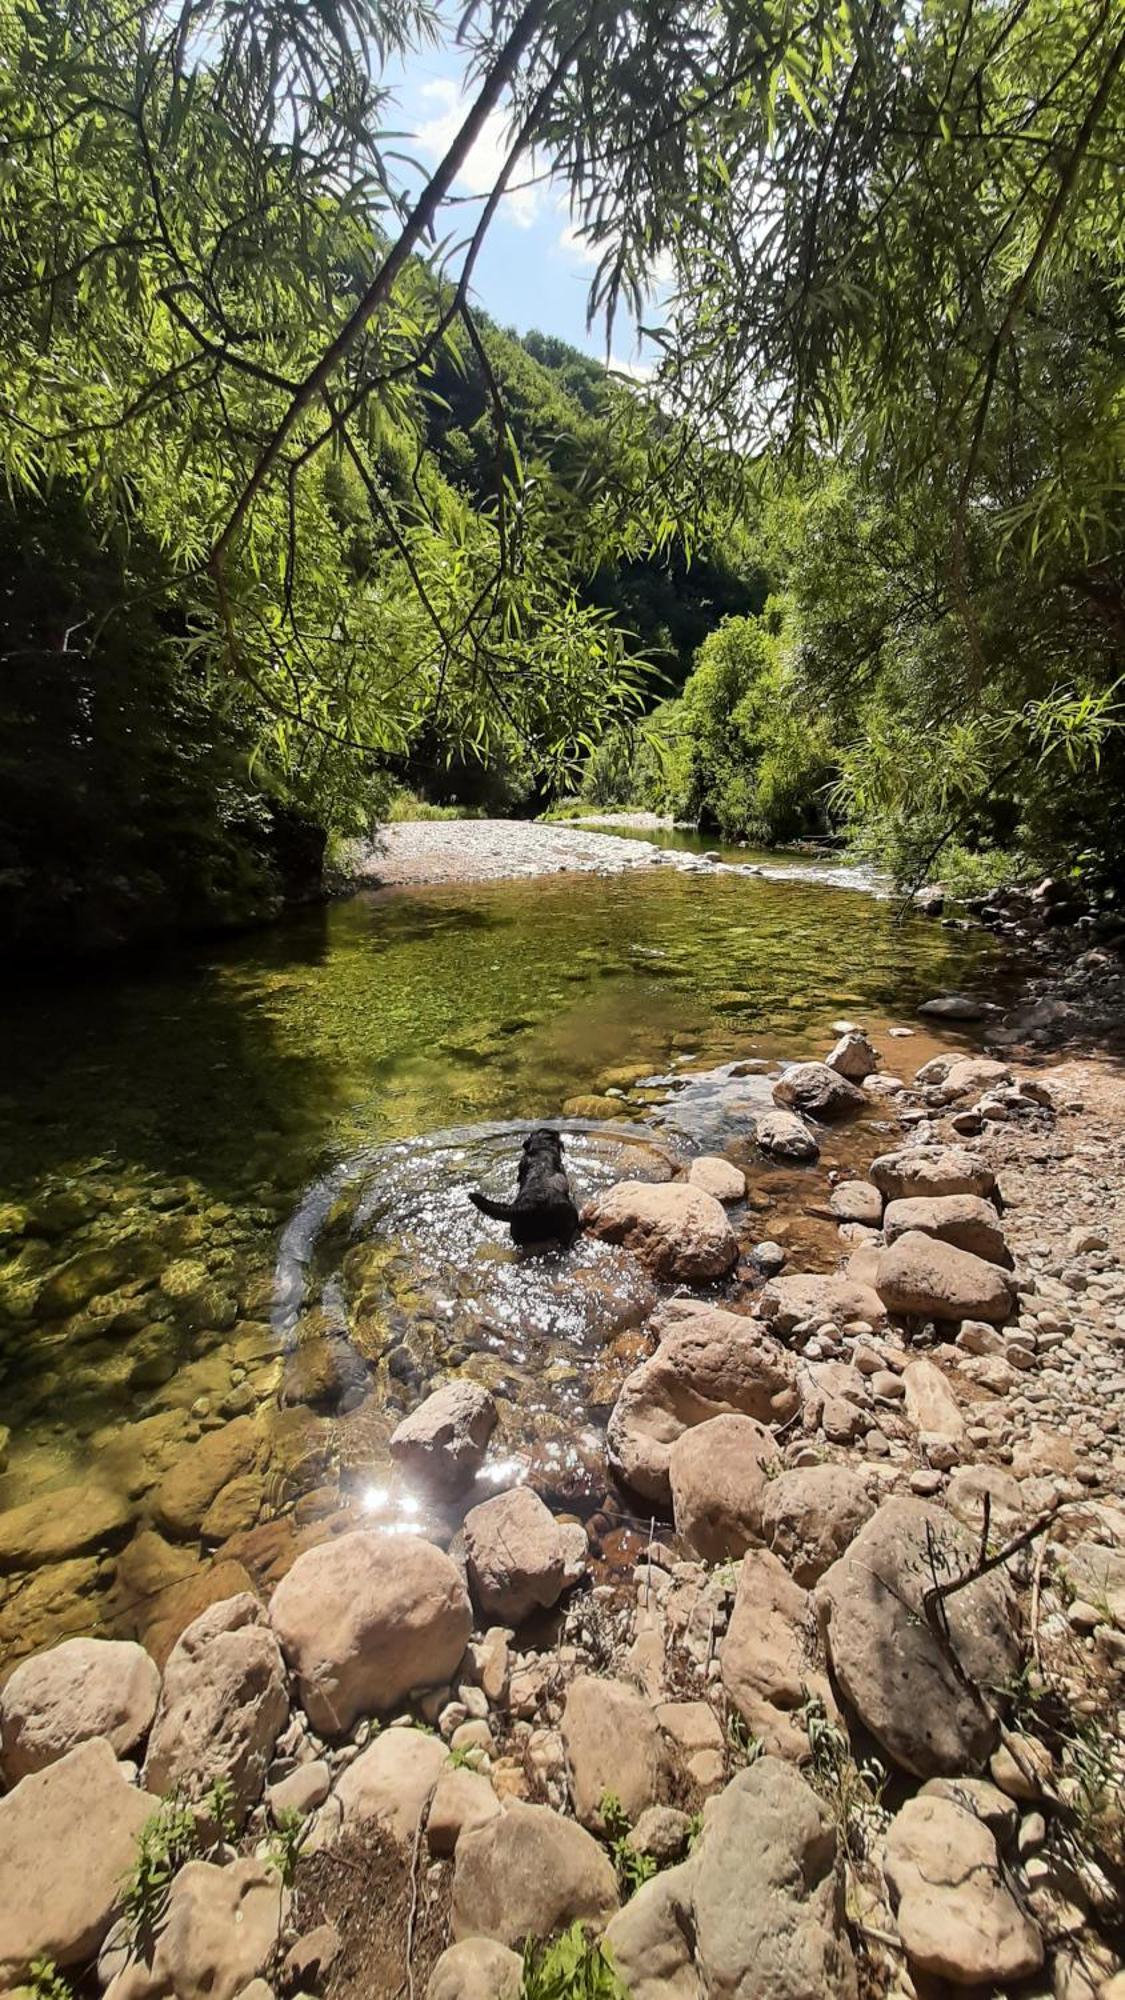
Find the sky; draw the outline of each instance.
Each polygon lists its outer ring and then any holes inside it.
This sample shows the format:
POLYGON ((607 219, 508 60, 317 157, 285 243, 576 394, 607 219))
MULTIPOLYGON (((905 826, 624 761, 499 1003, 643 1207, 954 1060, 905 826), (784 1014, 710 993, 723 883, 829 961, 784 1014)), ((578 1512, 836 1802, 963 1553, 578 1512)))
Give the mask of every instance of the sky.
MULTIPOLYGON (((520 186, 533 172, 530 162, 513 172, 513 189, 503 198, 474 268, 473 291, 477 301, 494 320, 523 334, 532 329, 558 336, 599 359, 606 360, 604 328, 586 328, 586 298, 596 259, 573 230, 565 197, 550 183, 520 186)), ((428 168, 443 156, 469 106, 463 87, 463 61, 458 51, 447 46, 412 55, 402 74, 393 80, 397 99, 396 127, 411 136, 400 144, 428 168)), ((492 114, 455 188, 458 196, 490 192, 507 153, 505 116, 492 114)), ((637 375, 648 373, 639 347, 631 341, 629 328, 621 321, 615 327, 611 365, 637 375)), ((453 211, 469 235, 479 215, 481 204, 469 203, 453 211)))

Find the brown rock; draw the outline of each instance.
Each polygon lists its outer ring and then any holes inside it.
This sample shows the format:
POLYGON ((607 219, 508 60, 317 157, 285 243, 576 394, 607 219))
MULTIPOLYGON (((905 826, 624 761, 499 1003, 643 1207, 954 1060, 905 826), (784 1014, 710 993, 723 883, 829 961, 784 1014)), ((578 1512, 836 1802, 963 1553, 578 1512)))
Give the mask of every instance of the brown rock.
POLYGON ((90 1482, 54 1489, 0 1514, 0 1571, 32 1569, 56 1563, 124 1537, 133 1512, 126 1496, 90 1482))
POLYGON ((734 1203, 746 1198, 746 1179, 742 1170, 723 1157, 704 1155, 693 1160, 688 1175, 689 1186, 697 1187, 722 1203, 734 1203))
POLYGON ((825 1063, 808 1062, 794 1065, 786 1070, 773 1089, 774 1103, 823 1120, 834 1120, 862 1109, 866 1101, 862 1091, 836 1070, 825 1063))
POLYGON ((755 1123, 754 1136, 756 1145, 770 1157, 801 1163, 811 1163, 819 1157, 819 1144, 815 1136, 795 1113, 779 1109, 761 1116, 755 1123))
POLYGON ((107 2000, 232 2000, 265 1971, 273 1959, 289 1906, 289 1892, 262 1862, 247 1857, 222 1867, 205 1861, 190 1861, 175 1877, 151 1962, 131 1962, 107 1988, 107 2000))
POLYGON ((730 1625, 719 1654, 723 1687, 752 1735, 763 1743, 767 1754, 800 1761, 809 1755, 808 1735, 800 1713, 810 1698, 819 1698, 829 1713, 835 1714, 835 1705, 825 1673, 816 1666, 816 1633, 810 1597, 788 1575, 775 1555, 766 1550, 753 1550, 743 1558, 730 1625))
POLYGON ((1025 1978, 1043 1964, 1043 1947, 1038 1929, 1023 1913, 1002 1880, 995 1840, 985 1824, 949 1799, 921 1796, 908 1800, 896 1816, 887 1837, 884 1866, 902 1940, 912 1967, 959 1985, 992 1985, 1025 1978))
POLYGON ((514 1487, 471 1509, 463 1522, 469 1580, 474 1598, 485 1616, 516 1627, 536 1609, 552 1607, 567 1586, 577 1580, 585 1565, 586 1544, 584 1531, 573 1532, 557 1523, 544 1502, 528 1487, 514 1487))
POLYGON ((833 1190, 828 1202, 832 1214, 842 1221, 850 1222, 873 1228, 880 1227, 883 1214, 883 1197, 872 1182, 861 1180, 850 1180, 839 1183, 833 1190))
POLYGON ((993 1204, 980 1196, 955 1195, 940 1197, 918 1197, 889 1202, 883 1220, 884 1233, 888 1246, 910 1231, 919 1231, 989 1262, 1009 1268, 1012 1262, 993 1204))
POLYGON ((959 1445, 965 1434, 965 1421, 946 1378, 937 1364, 925 1358, 909 1362, 903 1374, 906 1413, 923 1440, 943 1440, 959 1445))
POLYGON ((453 1887, 452 1928, 455 1939, 484 1936, 515 1947, 529 1938, 544 1938, 580 1919, 599 1929, 619 1904, 616 1876, 605 1852, 585 1829, 547 1808, 514 1802, 495 1820, 458 1840, 453 1887))
POLYGON ((582 1674, 570 1683, 562 1716, 561 1730, 575 1815, 582 1824, 596 1831, 605 1831, 600 1802, 607 1793, 617 1798, 630 1822, 667 1795, 674 1773, 674 1761, 650 1704, 631 1684, 582 1674))
POLYGON ((160 1701, 145 1761, 145 1783, 161 1795, 177 1788, 185 1798, 198 1803, 216 1779, 226 1779, 231 1786, 233 1815, 239 1826, 260 1796, 276 1741, 289 1716, 289 1698, 280 1648, 257 1598, 245 1593, 209 1607, 185 1630, 168 1659, 160 1701))
POLYGON ((762 1541, 761 1516, 769 1469, 780 1470, 780 1453, 771 1431, 753 1418, 735 1414, 714 1418, 683 1433, 672 1446, 668 1461, 676 1532, 689 1549, 705 1561, 714 1563, 741 1556, 749 1546, 762 1541))
POLYGON ((682 1182, 658 1184, 621 1181, 594 1198, 583 1211, 583 1222, 594 1235, 630 1248, 654 1277, 667 1280, 705 1281, 724 1275, 738 1259, 738 1242, 720 1202, 699 1188, 682 1182))
POLYGON ((501 1810, 501 1805, 486 1774, 463 1767, 451 1767, 440 1775, 432 1799, 426 1829, 428 1844, 434 1855, 447 1856, 453 1853, 462 1834, 474 1831, 496 1817, 501 1810))
POLYGON ((915 1499, 886 1500, 817 1587, 816 1602, 835 1679, 846 1700, 896 1763, 922 1777, 980 1772, 995 1744, 997 1732, 990 1702, 976 1690, 1003 1687, 1019 1669, 1021 1650, 1015 1604, 1009 1584, 998 1570, 978 1579, 945 1600, 949 1644, 935 1631, 923 1609, 923 1599, 932 1582, 935 1564, 941 1580, 972 1570, 978 1548, 972 1536, 942 1510, 915 1499))
POLYGON ((826 1059, 826 1065, 853 1083, 860 1084, 877 1070, 879 1061, 877 1052, 866 1036, 860 1030, 852 1030, 842 1035, 826 1059))
POLYGON ((493 1940, 469 1937, 447 1948, 436 1962, 426 1991, 426 2000, 519 2000, 523 1974, 522 1957, 493 1940))
POLYGON ((704 1700, 658 1702, 655 1711, 658 1723, 675 1747, 679 1762, 698 1791, 709 1795, 721 1786, 726 1774, 726 1742, 714 1710, 704 1700))
POLYGON ((994 1173, 980 1158, 962 1148, 931 1145, 921 1145, 877 1158, 871 1165, 869 1177, 889 1202, 915 1197, 934 1198, 964 1194, 984 1197, 992 1194, 996 1183, 994 1173))
POLYGON ((207 1565, 196 1565, 183 1581, 162 1591, 149 1601, 135 1608, 138 1626, 146 1649, 160 1666, 164 1664, 182 1634, 209 1606, 246 1593, 255 1595, 252 1577, 239 1561, 223 1560, 207 1565))
POLYGON ((471 1483, 486 1455, 488 1443, 497 1421, 496 1403, 487 1389, 471 1381, 459 1380, 447 1383, 432 1394, 395 1429, 390 1438, 390 1455, 409 1474, 443 1492, 457 1492, 471 1483))
POLYGON ((997 1266, 915 1230, 902 1236, 880 1255, 875 1286, 885 1306, 892 1312, 956 1321, 969 1318, 1003 1322, 1011 1313, 1013 1296, 1008 1275, 997 1266))
POLYGON ((876 1503, 865 1475, 843 1465, 825 1464, 784 1471, 767 1483, 761 1506, 762 1538, 802 1588, 809 1589, 839 1557, 875 1511, 876 1503))
POLYGON ((742 1414, 765 1424, 785 1422, 800 1407, 794 1359, 754 1320, 722 1310, 705 1310, 668 1326, 655 1353, 626 1379, 611 1416, 607 1434, 608 1457, 618 1477, 644 1497, 667 1504, 671 1497, 669 1458, 671 1447, 684 1431, 722 1414, 742 1414))
POLYGON ((447 1746, 437 1737, 412 1728, 396 1727, 385 1730, 345 1769, 324 1812, 325 1829, 330 1835, 348 1825, 377 1820, 401 1846, 412 1844, 420 1819, 443 1774, 449 1769, 447 1746))
POLYGON ((96 1955, 119 1907, 122 1881, 133 1864, 137 1835, 159 1801, 127 1782, 109 1743, 97 1737, 83 1743, 46 1768, 25 1778, 0 1803, 0 1979, 7 1985, 19 1984, 36 1958, 45 1958, 62 1968, 87 1962, 96 1955))
POLYGON ((128 1641, 108 1641, 82 1637, 71 1639, 18 1665, 0 1694, 0 1759, 6 1784, 10 1787, 32 1772, 44 1769, 81 1743, 97 1736, 106 1738, 117 1756, 124 1756, 142 1740, 151 1724, 160 1688, 160 1672, 142 1648, 128 1641))
POLYGON ((802 1322, 843 1324, 861 1319, 877 1329, 886 1323, 886 1310, 878 1293, 865 1283, 844 1274, 798 1274, 770 1280, 760 1295, 760 1308, 764 1319, 784 1334, 802 1322))
POLYGON ((428 1542, 413 1537, 357 1531, 305 1551, 275 1591, 268 1613, 285 1655, 298 1678, 303 1706, 314 1728, 325 1734, 342 1734, 360 1714, 384 1712, 414 1688, 449 1681, 459 1663, 472 1626, 471 1607, 461 1577, 448 1556, 428 1542))
POLYGON ((178 1458, 157 1489, 153 1502, 156 1525, 170 1535, 192 1540, 200 1534, 204 1517, 224 1487, 256 1466, 262 1451, 262 1440, 253 1418, 242 1416, 214 1431, 207 1432, 178 1458))

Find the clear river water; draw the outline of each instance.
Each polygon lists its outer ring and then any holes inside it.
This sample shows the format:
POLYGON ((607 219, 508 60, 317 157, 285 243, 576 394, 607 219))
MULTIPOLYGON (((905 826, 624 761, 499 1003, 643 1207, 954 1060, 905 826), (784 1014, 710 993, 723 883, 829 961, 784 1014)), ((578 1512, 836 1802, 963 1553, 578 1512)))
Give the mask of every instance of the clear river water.
MULTIPOLYGON (((794 860, 777 878, 653 870, 358 894, 268 930, 140 967, 60 972, 6 996, 0 1096, 0 1584, 0 1668, 69 1631, 139 1632, 159 1653, 208 1596, 279 1576, 299 1549, 358 1518, 391 1527, 418 1525, 428 1504, 393 1477, 385 1444, 395 1422, 438 1380, 460 1370, 494 1389, 501 1413, 488 1478, 530 1477, 557 1503, 596 1521, 602 1555, 628 1530, 628 1506, 606 1489, 599 1438, 620 1379, 645 1346, 640 1326, 656 1297, 627 1254, 582 1238, 570 1258, 522 1257, 467 1202, 470 1185, 503 1190, 525 1124, 561 1119, 580 1193, 628 1172, 659 1178, 696 1143, 719 1144, 750 1168, 750 1201, 737 1220, 747 1246, 767 1234, 827 1260, 837 1252, 824 1207, 827 1168, 878 1149, 879 1107, 859 1129, 827 1135, 819 1169, 769 1169, 738 1128, 676 1122, 683 1078, 736 1059, 763 1065, 825 1053, 836 1017, 861 1019, 908 1073, 936 1046, 913 1016, 919 999, 953 984, 991 994, 1001 973, 991 941, 916 917, 899 924, 893 905, 794 860), (913 1041, 886 1040, 893 1022, 915 1027, 913 1041)), ((768 1102, 768 1074, 745 1084, 768 1102)))

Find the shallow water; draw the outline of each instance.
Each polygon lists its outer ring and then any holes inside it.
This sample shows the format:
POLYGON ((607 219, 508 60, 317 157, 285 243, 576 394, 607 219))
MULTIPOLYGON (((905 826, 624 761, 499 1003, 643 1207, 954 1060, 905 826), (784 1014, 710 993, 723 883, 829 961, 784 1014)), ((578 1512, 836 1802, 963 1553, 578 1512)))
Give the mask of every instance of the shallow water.
MULTIPOLYGON (((661 1146, 689 1144, 669 1123, 651 1144, 606 1115, 659 1116, 666 1086, 607 1099, 647 1076, 738 1059, 822 1054, 839 1014, 884 1027, 943 985, 991 988, 998 975, 992 944, 915 919, 900 927, 889 903, 823 882, 675 873, 665 868, 617 877, 558 878, 363 895, 194 957, 100 979, 64 974, 7 1002, 0 1152, 0 1419, 12 1432, 0 1485, 0 1666, 67 1630, 139 1630, 158 1647, 203 1592, 212 1558, 266 1582, 350 1507, 407 1526, 420 1504, 391 1478, 385 1442, 399 1414, 453 1368, 490 1383, 501 1401, 495 1477, 517 1460, 554 1496, 600 1505, 600 1427, 654 1296, 625 1253, 584 1242, 569 1259, 523 1259, 467 1205, 467 1186, 505 1187, 522 1123, 561 1117, 583 1192, 627 1171, 667 1172, 661 1146), (238 1440, 221 1493, 174 1509, 167 1489, 206 1433, 238 1421, 238 1440)), ((823 1178, 758 1164, 742 1235, 785 1234, 785 1211, 823 1199, 823 1178)), ((861 1141, 838 1134, 827 1145, 821 1170, 861 1141)), ((911 1069, 930 1048, 904 1042, 911 1069)))

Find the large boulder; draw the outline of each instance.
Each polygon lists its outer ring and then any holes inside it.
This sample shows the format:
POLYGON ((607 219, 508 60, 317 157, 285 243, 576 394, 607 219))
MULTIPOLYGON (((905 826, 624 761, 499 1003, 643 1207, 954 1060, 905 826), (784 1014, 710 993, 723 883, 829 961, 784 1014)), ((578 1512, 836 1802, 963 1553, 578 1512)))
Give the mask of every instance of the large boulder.
POLYGON ((522 1957, 494 1940, 470 1937, 450 1946, 441 1954, 434 1967, 426 1991, 426 2000, 519 2000, 523 1971, 522 1957))
POLYGON ((657 1184, 623 1180, 596 1196, 583 1210, 583 1221, 592 1234, 633 1250, 650 1274, 658 1279, 697 1282, 721 1277, 737 1262, 738 1242, 720 1201, 702 1189, 684 1182, 657 1184))
POLYGON ((676 1769, 667 1739, 663 1735, 650 1704, 630 1683, 582 1674, 570 1683, 560 1725, 575 1815, 581 1823, 595 1831, 605 1831, 601 1806, 606 1794, 617 1799, 629 1820, 634 1822, 646 1808, 667 1798, 676 1769))
POLYGON ((444 1771, 450 1768, 448 1748, 438 1737, 407 1727, 388 1728, 345 1769, 321 1815, 322 1837, 331 1837, 344 1826, 369 1822, 378 1822, 401 1845, 412 1844, 422 1814, 444 1771))
POLYGON ((995 1187, 995 1174, 981 1159, 962 1148, 936 1145, 921 1145, 878 1157, 871 1165, 868 1176, 889 1202, 915 1197, 934 1198, 965 1194, 986 1197, 992 1194, 995 1187))
POLYGON ((632 2000, 800 2000, 856 2000, 856 1971, 844 1921, 844 1876, 831 1813, 791 1767, 767 1755, 736 1776, 709 1808, 701 1839, 691 1859, 647 1882, 608 1926, 605 1945, 632 2000))
POLYGON ((762 1116, 756 1121, 754 1131, 755 1142, 762 1151, 772 1158, 798 1163, 810 1163, 818 1160, 820 1148, 816 1137, 795 1113, 787 1110, 777 1109, 762 1116))
POLYGON ((233 2000, 272 1966, 291 1899, 272 1868, 256 1858, 241 1858, 224 1867, 205 1861, 189 1861, 174 1878, 151 1961, 132 1961, 110 1982, 105 1999, 109 2000, 233 2000))
POLYGON ((360 1714, 385 1712, 414 1688, 449 1681, 461 1659, 472 1625, 471 1605, 460 1573, 445 1553, 420 1538, 359 1530, 313 1547, 299 1556, 274 1593, 268 1613, 286 1658, 298 1678, 301 1700, 312 1726, 322 1734, 335 1735, 345 1732, 360 1714))
POLYGON ((128 1528, 134 1511, 126 1495, 94 1481, 51 1490, 0 1514, 0 1572, 34 1570, 75 1557, 104 1543, 121 1542, 128 1528))
POLYGON ((145 1763, 145 1783, 161 1795, 175 1789, 197 1803, 217 1778, 230 1782, 234 1817, 239 1826, 260 1796, 277 1739, 289 1717, 289 1697, 281 1651, 260 1601, 245 1593, 207 1608, 184 1632, 167 1660, 162 1692, 145 1763))
POLYGON ((0 1803, 0 1982, 5 1987, 19 1985, 36 1959, 46 1959, 61 1967, 87 1963, 95 1957, 120 1907, 123 1881, 134 1863, 137 1835, 160 1801, 128 1782, 109 1743, 97 1737, 79 1745, 45 1768, 26 1777, 0 1803))
POLYGON ((390 1456, 408 1473, 443 1492, 454 1493, 470 1485, 483 1460, 498 1416, 494 1399, 486 1388, 465 1379, 444 1384, 398 1425, 389 1439, 390 1456))
POLYGON ((530 1938, 544 1938, 578 1919, 600 1929, 619 1904, 616 1876, 606 1853, 589 1832, 549 1808, 516 1802, 486 1825, 461 1837, 456 1850, 451 1922, 454 1940, 483 1936, 515 1948, 530 1938))
POLYGON ((587 1544, 584 1531, 576 1524, 559 1524, 540 1497, 528 1487, 514 1487, 471 1509, 464 1521, 465 1548, 470 1586, 476 1603, 487 1619, 514 1627, 537 1610, 553 1606, 566 1588, 578 1579, 585 1569, 587 1544))
POLYGON ((796 1064, 786 1070, 773 1088, 774 1101, 779 1105, 829 1122, 862 1109, 866 1102, 863 1092, 843 1074, 827 1063, 808 1062, 796 1064))
POLYGON ((875 1330, 886 1323, 886 1310, 877 1292, 864 1282, 844 1274, 797 1274, 772 1279, 759 1295, 762 1317, 784 1334, 802 1323, 819 1325, 829 1321, 840 1327, 859 1320, 875 1330))
POLYGON ((927 1616, 922 1603, 933 1582, 972 1572, 978 1553, 978 1541, 946 1513, 919 1500, 894 1498, 884 1502, 817 1586, 816 1602, 835 1680, 850 1706, 896 1764, 922 1778, 982 1771, 999 1734, 990 1692, 1011 1682, 1020 1667, 1022 1651, 1015 1598, 1001 1570, 982 1576, 944 1600, 945 1621, 927 1616))
POLYGON ((994 1835, 979 1817, 950 1798, 932 1795, 910 1798, 896 1816, 887 1834, 884 1869, 904 1947, 912 1968, 959 1986, 989 1986, 1021 1980, 1040 1968, 1044 1954, 1039 1930, 1018 1904, 1003 1879, 994 1835))
POLYGON ((808 1590, 842 1554, 874 1512, 876 1504, 867 1475, 841 1464, 829 1463, 788 1470, 769 1480, 762 1498, 760 1514, 762 1539, 801 1586, 808 1590))
POLYGON ((716 1416, 733 1413, 749 1416, 764 1424, 782 1424, 797 1412, 800 1401, 794 1359, 754 1320, 717 1308, 668 1324, 656 1352, 629 1375, 621 1389, 608 1426, 607 1447, 611 1466, 624 1483, 646 1498, 666 1505, 671 1501, 670 1449, 683 1432, 716 1416))
POLYGON ((776 1556, 764 1549, 749 1552, 742 1561, 730 1625, 720 1648, 720 1668, 724 1689, 752 1735, 762 1743, 768 1754, 799 1761, 808 1757, 810 1744, 801 1712, 810 1698, 818 1698, 830 1714, 837 1711, 825 1673, 816 1665, 817 1637, 812 1604, 808 1594, 795 1583, 776 1556))
POLYGON ((1011 1315, 1014 1288, 1007 1274, 997 1265, 915 1229, 906 1233, 880 1254, 876 1275, 876 1288, 886 1308, 891 1312, 959 1322, 969 1318, 1001 1323, 1011 1315))
POLYGON ((748 1547, 761 1541, 761 1507, 770 1474, 780 1469, 780 1453, 771 1430, 753 1418, 734 1414, 714 1418, 681 1434, 670 1450, 669 1469, 676 1532, 689 1550, 707 1562, 719 1562, 742 1555, 748 1547))
POLYGON ((953 1195, 940 1197, 916 1197, 889 1202, 883 1217, 885 1238, 888 1246, 909 1232, 921 1232, 987 1261, 1010 1267, 1012 1259, 999 1224, 996 1210, 992 1203, 979 1196, 953 1195))
POLYGON ((97 1736, 107 1739, 118 1756, 125 1756, 141 1742, 151 1725, 160 1689, 159 1670, 144 1649, 133 1642, 78 1637, 68 1640, 19 1664, 0 1693, 0 1765, 6 1785, 13 1787, 20 1779, 57 1761, 79 1744, 97 1736))

